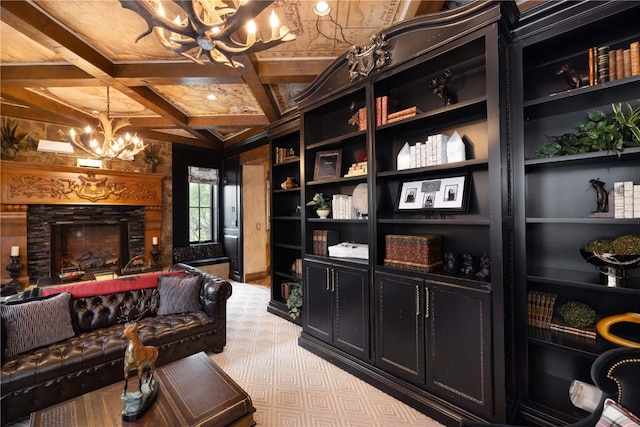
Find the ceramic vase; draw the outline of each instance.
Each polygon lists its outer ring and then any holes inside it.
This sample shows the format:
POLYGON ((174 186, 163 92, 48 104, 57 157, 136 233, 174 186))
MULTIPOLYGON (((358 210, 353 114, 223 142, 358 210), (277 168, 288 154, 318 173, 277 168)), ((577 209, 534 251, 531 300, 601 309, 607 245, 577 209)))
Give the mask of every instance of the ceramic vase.
POLYGON ((328 216, 330 212, 330 209, 316 209, 316 212, 319 217, 323 219, 326 219, 328 216))

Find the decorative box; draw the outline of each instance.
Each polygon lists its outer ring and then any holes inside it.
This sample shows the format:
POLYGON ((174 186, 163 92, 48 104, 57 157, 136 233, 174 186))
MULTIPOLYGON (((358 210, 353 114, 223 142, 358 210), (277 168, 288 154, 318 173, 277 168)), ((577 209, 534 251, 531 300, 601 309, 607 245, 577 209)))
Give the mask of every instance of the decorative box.
POLYGON ((329 246, 328 250, 331 257, 350 258, 368 259, 368 245, 364 244, 348 242, 343 242, 333 246, 329 246))
POLYGON ((443 265, 442 256, 441 235, 385 235, 385 254, 384 265, 390 267, 423 272, 429 272, 437 270, 443 265))

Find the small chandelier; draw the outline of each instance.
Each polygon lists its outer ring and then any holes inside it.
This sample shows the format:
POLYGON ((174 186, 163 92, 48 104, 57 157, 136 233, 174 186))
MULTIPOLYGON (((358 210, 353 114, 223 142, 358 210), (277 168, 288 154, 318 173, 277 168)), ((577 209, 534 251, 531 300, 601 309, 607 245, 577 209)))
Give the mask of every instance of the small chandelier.
POLYGON ((122 6, 135 12, 147 22, 148 29, 137 38, 136 42, 153 32, 165 48, 173 53, 181 55, 197 63, 204 63, 199 59, 203 54, 213 63, 221 63, 235 68, 244 66, 231 58, 235 55, 252 53, 268 49, 283 42, 294 40, 296 36, 290 33, 287 26, 281 26, 277 17, 273 11, 270 19, 271 37, 267 42, 256 38, 256 25, 253 19, 274 1, 272 0, 240 0, 240 6, 236 9, 228 6, 221 0, 180 0, 166 1, 164 5, 170 5, 170 9, 175 11, 180 10, 174 18, 168 17, 169 9, 164 7, 161 1, 154 0, 119 0, 122 6), (242 43, 232 36, 244 25, 246 29, 246 42, 242 43), (187 53, 197 48, 194 54, 187 53))
POLYGON ((121 129, 131 125, 127 118, 110 119, 109 115, 110 111, 110 106, 109 87, 107 87, 107 108, 106 112, 96 112, 95 114, 99 122, 96 130, 89 126, 85 127, 81 133, 77 132, 72 128, 65 136, 68 142, 92 157, 103 160, 133 160, 134 156, 146 148, 142 139, 135 134, 126 133, 123 137, 115 134, 121 129))

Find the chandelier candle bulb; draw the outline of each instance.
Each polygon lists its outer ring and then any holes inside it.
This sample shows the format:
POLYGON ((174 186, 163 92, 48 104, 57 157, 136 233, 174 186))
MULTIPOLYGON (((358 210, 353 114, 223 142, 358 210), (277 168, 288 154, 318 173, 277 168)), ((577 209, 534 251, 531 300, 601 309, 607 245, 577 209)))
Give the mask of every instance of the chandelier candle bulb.
POLYGON ((18 257, 19 256, 20 248, 19 246, 12 246, 11 249, 10 256, 14 257, 18 257))
POLYGON ((272 28, 272 40, 274 40, 278 39, 280 35, 279 26, 279 20, 277 16, 273 10, 270 17, 270 24, 272 28))
POLYGON ((153 246, 158 245, 158 238, 154 236, 152 239, 152 244, 155 245, 153 246))

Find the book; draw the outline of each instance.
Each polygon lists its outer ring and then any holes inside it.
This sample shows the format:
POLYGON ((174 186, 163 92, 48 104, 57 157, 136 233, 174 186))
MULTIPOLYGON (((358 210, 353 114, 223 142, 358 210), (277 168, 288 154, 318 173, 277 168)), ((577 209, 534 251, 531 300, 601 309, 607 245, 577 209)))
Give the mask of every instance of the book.
POLYGON ((609 56, 609 81, 613 81, 617 79, 617 74, 616 76, 617 71, 616 64, 616 54, 615 50, 610 50, 608 54, 609 56))
POLYGON ((615 182, 613 190, 614 194, 614 218, 624 218, 624 182, 615 182))
POLYGON ((624 49, 623 52, 623 76, 624 78, 631 77, 631 60, 630 49, 624 49))
POLYGON ((418 110, 416 106, 413 106, 393 113, 388 114, 387 118, 390 120, 399 117, 407 116, 411 116, 417 114, 418 110))
POLYGON ((634 205, 633 212, 633 218, 640 218, 640 185, 634 185, 633 188, 633 201, 634 205))
POLYGON ((384 123, 382 123, 382 97, 376 97, 375 102, 376 100, 376 106, 375 110, 376 114, 376 126, 379 126, 384 123))
POLYGON ((634 185, 633 181, 624 181, 624 218, 633 218, 634 209, 633 190, 634 185))
POLYGON ((527 323, 532 326, 545 329, 549 329, 557 296, 558 295, 534 291, 527 292, 527 323))
POLYGON ((640 75, 640 41, 635 41, 630 44, 630 53, 631 71, 631 75, 640 75))
POLYGON ((367 128, 367 116, 366 107, 363 107, 358 110, 359 119, 358 121, 359 129, 360 131, 368 129, 367 128))
POLYGON ((562 333, 591 339, 596 340, 596 333, 595 329, 579 328, 573 327, 563 322, 558 320, 551 323, 549 329, 562 333))
POLYGON ((624 63, 623 50, 621 49, 617 49, 615 53, 616 53, 616 79, 620 79, 624 78, 624 63))

